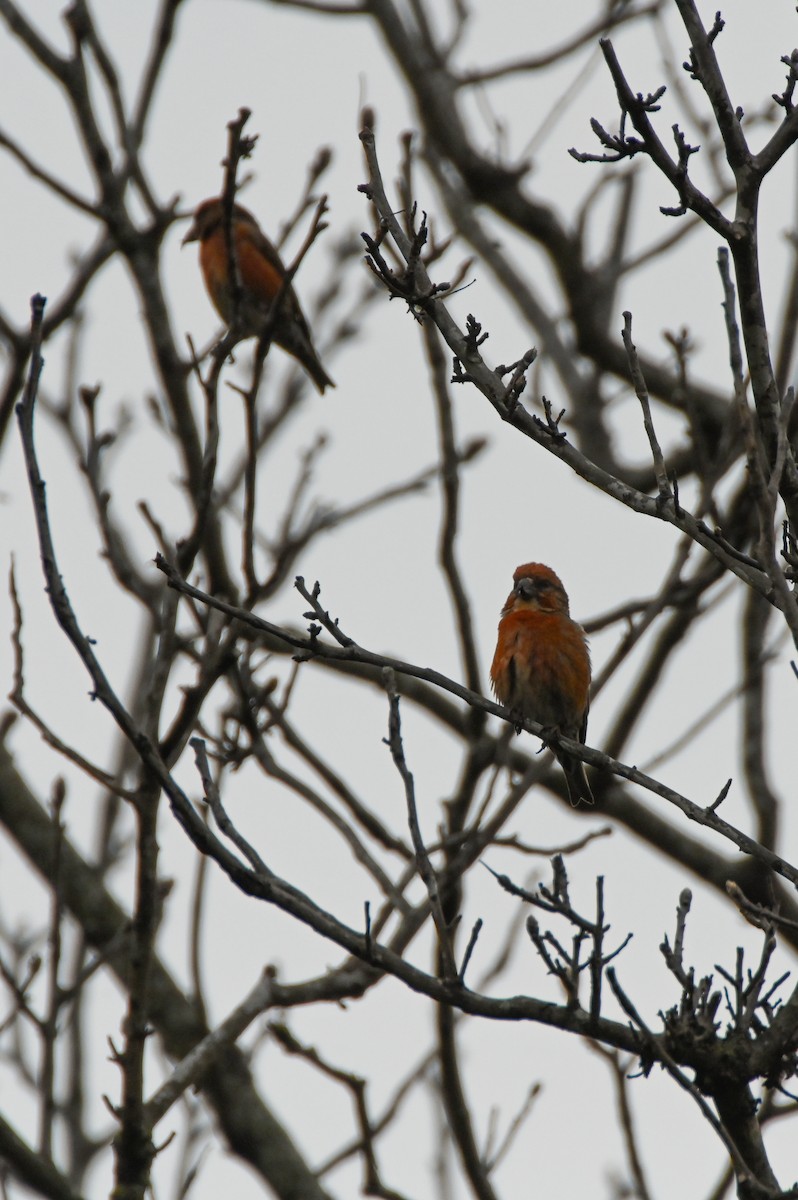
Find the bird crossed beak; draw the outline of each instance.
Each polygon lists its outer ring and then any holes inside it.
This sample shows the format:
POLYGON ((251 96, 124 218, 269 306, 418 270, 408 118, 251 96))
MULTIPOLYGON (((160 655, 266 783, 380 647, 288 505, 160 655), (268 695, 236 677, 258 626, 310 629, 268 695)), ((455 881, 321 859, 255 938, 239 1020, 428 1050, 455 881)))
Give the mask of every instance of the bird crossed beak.
POLYGON ((518 580, 514 589, 519 598, 526 600, 530 600, 537 594, 537 584, 533 579, 525 577, 518 580))
POLYGON ((187 244, 199 240, 199 232, 197 222, 193 221, 181 242, 181 248, 187 244))

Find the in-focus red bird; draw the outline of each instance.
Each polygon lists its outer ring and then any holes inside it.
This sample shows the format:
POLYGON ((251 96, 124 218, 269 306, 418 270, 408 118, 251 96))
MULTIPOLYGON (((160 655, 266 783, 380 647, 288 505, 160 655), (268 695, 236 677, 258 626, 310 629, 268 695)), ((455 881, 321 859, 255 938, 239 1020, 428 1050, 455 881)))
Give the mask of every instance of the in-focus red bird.
MULTIPOLYGON (((234 205, 232 215, 232 234, 241 286, 241 294, 237 317, 247 337, 260 335, 264 330, 273 302, 280 292, 286 272, 278 252, 262 231, 253 215, 240 205, 234 205)), ((231 278, 224 224, 224 210, 221 198, 212 198, 201 203, 194 212, 192 223, 181 244, 199 241, 200 265, 207 291, 218 313, 228 325, 234 317, 230 282, 231 278)), ((320 392, 335 385, 324 369, 313 346, 310 330, 293 287, 289 283, 280 296, 280 311, 272 330, 272 340, 301 363, 320 392)))
MULTIPOLYGON (((518 567, 514 574, 514 586, 503 608, 498 628, 498 639, 491 669, 491 682, 498 701, 519 714, 576 741, 585 743, 591 675, 589 651, 583 628, 570 617, 568 597, 559 578, 549 567, 539 563, 529 563, 518 567)), ((564 772, 571 804, 595 802, 582 763, 556 747, 552 747, 564 772)))

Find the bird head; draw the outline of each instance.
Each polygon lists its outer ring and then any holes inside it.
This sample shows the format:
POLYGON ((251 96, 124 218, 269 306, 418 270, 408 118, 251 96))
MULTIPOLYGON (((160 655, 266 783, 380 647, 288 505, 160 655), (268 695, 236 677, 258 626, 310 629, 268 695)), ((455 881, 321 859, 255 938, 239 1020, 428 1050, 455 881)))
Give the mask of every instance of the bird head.
POLYGON ((503 615, 511 611, 525 610, 569 615, 569 603, 567 594, 558 576, 546 565, 538 563, 529 563, 518 567, 514 573, 514 587, 508 598, 502 611, 503 615))
MULTIPOLYGON (((181 246, 198 241, 202 242, 223 226, 225 213, 223 198, 215 197, 201 202, 194 212, 191 225, 181 242, 181 246)), ((257 228, 257 224, 252 214, 239 205, 234 205, 232 211, 233 221, 243 221, 257 228)))

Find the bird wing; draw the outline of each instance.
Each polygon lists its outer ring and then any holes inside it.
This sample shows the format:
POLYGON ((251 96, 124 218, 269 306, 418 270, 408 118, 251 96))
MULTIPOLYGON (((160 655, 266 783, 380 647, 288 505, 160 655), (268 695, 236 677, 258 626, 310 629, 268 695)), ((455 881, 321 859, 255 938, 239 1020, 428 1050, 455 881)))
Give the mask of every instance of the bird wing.
POLYGON ((236 251, 241 281, 244 290, 252 294, 267 307, 273 300, 280 288, 284 278, 285 272, 278 254, 263 235, 259 236, 247 230, 236 239, 236 251))

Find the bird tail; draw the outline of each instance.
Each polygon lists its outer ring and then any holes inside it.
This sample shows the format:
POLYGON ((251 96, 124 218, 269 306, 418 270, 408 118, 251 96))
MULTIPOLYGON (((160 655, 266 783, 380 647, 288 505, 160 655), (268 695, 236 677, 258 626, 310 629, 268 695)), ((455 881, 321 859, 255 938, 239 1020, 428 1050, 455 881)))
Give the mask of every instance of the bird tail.
POLYGON ((324 369, 312 343, 305 321, 300 312, 296 310, 293 320, 280 320, 275 330, 273 340, 296 359, 303 367, 312 380, 319 392, 323 394, 326 388, 336 386, 324 369))
POLYGON ((312 358, 310 356, 304 357, 300 360, 320 393, 323 394, 327 387, 333 388, 336 386, 334 382, 325 371, 318 357, 314 354, 312 358))
POLYGON ((588 783, 582 761, 563 753, 558 753, 557 758, 563 770, 568 791, 570 803, 574 808, 582 802, 592 805, 596 802, 588 783))

